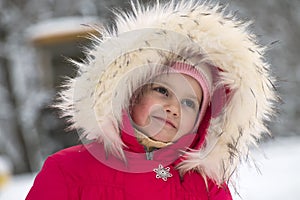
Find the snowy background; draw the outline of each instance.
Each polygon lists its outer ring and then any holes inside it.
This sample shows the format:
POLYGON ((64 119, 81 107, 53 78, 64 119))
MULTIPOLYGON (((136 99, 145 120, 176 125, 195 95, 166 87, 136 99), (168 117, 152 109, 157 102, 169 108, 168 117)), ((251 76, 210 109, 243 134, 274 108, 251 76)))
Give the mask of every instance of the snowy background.
MULTIPOLYGON (((84 39, 85 34, 91 30, 82 24, 100 25, 105 24, 113 18, 111 9, 116 7, 125 9, 129 7, 128 1, 117 0, 0 0, 0 200, 6 200, 23 199, 31 186, 35 175, 47 156, 61 149, 78 143, 78 137, 76 133, 68 132, 64 130, 66 123, 58 118, 57 113, 49 107, 62 81, 64 76, 74 76, 74 72, 71 66, 66 61, 66 57, 78 60, 83 58, 81 51, 83 46, 88 45, 88 41, 84 39)), ((260 42, 268 46, 267 58, 273 67, 275 75, 279 77, 278 88, 283 100, 282 104, 277 106, 281 115, 270 125, 274 138, 267 138, 262 142, 262 151, 256 150, 254 156, 261 171, 259 173, 254 166, 242 166, 238 191, 243 199, 247 200, 268 199, 274 200, 279 199, 296 200, 300 199, 300 125, 300 61, 299 57, 300 41, 300 0, 220 0, 221 3, 229 3, 229 10, 237 10, 238 15, 243 19, 250 19, 255 21, 252 29, 259 37, 260 42)), ((147 3, 152 0, 142 0, 147 3)), ((237 194, 234 199, 239 199, 237 194)))

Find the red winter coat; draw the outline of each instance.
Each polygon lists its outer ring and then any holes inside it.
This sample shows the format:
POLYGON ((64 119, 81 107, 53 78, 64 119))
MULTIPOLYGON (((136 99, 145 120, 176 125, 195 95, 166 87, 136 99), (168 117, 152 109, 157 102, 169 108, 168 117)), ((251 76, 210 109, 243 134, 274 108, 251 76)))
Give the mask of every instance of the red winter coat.
MULTIPOLYGON (((231 200, 232 198, 229 189, 225 183, 223 187, 219 187, 210 180, 207 180, 207 187, 203 178, 199 173, 191 171, 181 177, 175 167, 180 161, 174 152, 177 152, 180 147, 185 145, 193 135, 191 134, 182 138, 176 143, 168 147, 155 151, 153 155, 153 160, 147 160, 145 154, 144 148, 139 144, 135 138, 123 131, 122 134, 122 140, 128 147, 125 152, 126 164, 121 160, 111 155, 106 155, 102 144, 96 142, 85 145, 79 145, 61 151, 51 156, 46 160, 42 169, 36 178, 34 184, 29 193, 26 200, 89 200, 112 199, 123 200, 146 199, 152 200, 165 199, 180 200, 184 199, 203 200, 231 200), (156 172, 152 171, 161 164, 164 168, 169 167, 169 173, 173 175, 165 180, 156 177, 156 172)), ((199 143, 204 139, 193 139, 199 143)))

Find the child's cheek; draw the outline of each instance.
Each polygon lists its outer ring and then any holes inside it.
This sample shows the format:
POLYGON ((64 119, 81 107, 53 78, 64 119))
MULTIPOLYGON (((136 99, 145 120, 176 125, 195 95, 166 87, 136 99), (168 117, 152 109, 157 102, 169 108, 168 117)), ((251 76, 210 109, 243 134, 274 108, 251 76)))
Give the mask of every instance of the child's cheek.
POLYGON ((183 114, 181 119, 180 128, 181 131, 183 135, 190 133, 194 128, 196 117, 196 115, 189 113, 185 113, 187 114, 183 114))

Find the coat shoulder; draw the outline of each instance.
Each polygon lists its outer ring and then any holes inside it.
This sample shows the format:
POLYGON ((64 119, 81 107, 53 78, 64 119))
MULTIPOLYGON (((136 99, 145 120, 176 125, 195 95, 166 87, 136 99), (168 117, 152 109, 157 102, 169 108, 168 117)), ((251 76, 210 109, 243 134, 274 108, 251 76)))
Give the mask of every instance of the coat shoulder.
POLYGON ((50 158, 58 161, 64 163, 73 162, 71 161, 75 162, 79 160, 83 160, 87 159, 87 155, 89 154, 84 144, 80 144, 80 145, 73 146, 65 149, 63 149, 57 152, 50 156, 48 157, 50 158))
POLYGON ((89 172, 90 171, 97 171, 96 168, 100 169, 103 168, 103 164, 96 159, 89 150, 90 145, 91 146, 96 144, 92 143, 89 144, 82 144, 70 147, 57 152, 47 158, 55 161, 61 170, 71 175, 72 174, 80 174, 80 173, 84 174, 89 172))

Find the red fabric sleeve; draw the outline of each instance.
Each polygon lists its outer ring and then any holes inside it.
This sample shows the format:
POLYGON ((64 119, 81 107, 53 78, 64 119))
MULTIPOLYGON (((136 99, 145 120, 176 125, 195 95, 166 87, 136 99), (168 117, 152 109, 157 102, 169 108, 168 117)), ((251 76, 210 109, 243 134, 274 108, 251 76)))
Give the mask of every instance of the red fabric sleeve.
POLYGON ((216 185, 213 181, 209 180, 208 182, 209 196, 209 200, 232 200, 232 197, 230 191, 228 187, 225 183, 221 186, 216 185))
POLYGON ((36 177, 33 185, 28 194, 26 198, 26 200, 42 200, 40 199, 47 200, 64 200, 68 199, 67 185, 63 173, 55 159, 53 157, 49 157, 45 162, 41 170, 36 177))

